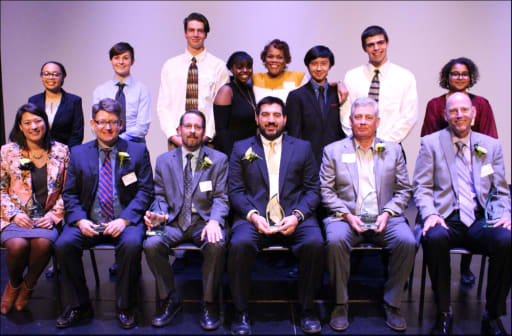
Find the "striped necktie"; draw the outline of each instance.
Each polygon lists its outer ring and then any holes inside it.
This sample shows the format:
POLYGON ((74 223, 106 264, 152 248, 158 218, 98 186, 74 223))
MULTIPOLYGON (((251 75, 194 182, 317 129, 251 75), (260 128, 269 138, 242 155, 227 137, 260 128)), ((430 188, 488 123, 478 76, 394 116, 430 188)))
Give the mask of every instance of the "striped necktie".
POLYGON ((196 63, 196 58, 192 57, 188 72, 186 92, 186 100, 185 111, 188 111, 192 109, 198 110, 198 69, 196 63))
POLYGON ((379 76, 379 70, 377 69, 375 69, 374 74, 370 87, 368 94, 368 97, 373 98, 377 103, 379 100, 379 91, 380 85, 379 76))
POLYGON ((183 205, 179 217, 179 223, 181 227, 184 231, 191 225, 192 211, 192 177, 191 160, 194 154, 188 153, 186 156, 187 160, 184 172, 184 196, 183 205))
POLYGON ((99 181, 99 200, 100 212, 104 219, 106 223, 111 222, 114 218, 113 194, 112 175, 112 166, 110 158, 110 154, 111 150, 104 150, 105 158, 102 166, 100 170, 99 181))
POLYGON ((476 195, 473 182, 471 176, 468 163, 464 156, 464 148, 466 145, 462 142, 458 142, 456 143, 458 150, 456 157, 456 164, 458 181, 459 203, 460 219, 462 223, 469 227, 475 220, 474 212, 476 207, 475 200, 476 195))

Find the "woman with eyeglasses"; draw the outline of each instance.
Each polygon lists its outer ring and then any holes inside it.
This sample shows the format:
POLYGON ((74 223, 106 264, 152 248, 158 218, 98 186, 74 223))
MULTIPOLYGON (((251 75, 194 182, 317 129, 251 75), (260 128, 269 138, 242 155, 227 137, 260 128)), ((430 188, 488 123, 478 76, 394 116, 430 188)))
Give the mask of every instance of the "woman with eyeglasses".
POLYGON ((2 314, 6 314, 14 307, 19 311, 25 308, 38 279, 50 259, 53 244, 58 235, 57 228, 60 224, 64 214, 64 205, 62 199, 66 171, 69 159, 69 150, 67 146, 50 139, 48 116, 39 106, 28 102, 19 108, 15 117, 15 121, 9 137, 10 142, 1 147, 0 190, 1 199, 0 240, 7 250, 5 263, 6 263, 9 279, 2 296, 0 309, 2 314))
POLYGON ((28 101, 39 106, 46 112, 49 121, 50 133, 51 139, 67 145, 71 148, 76 145, 81 144, 84 136, 84 123, 82 105, 82 101, 80 97, 66 92, 62 88, 66 75, 66 71, 64 67, 61 63, 54 61, 48 61, 42 65, 40 73, 41 81, 45 88, 45 92, 30 97, 28 101))
POLYGON ((448 92, 438 97, 432 99, 428 102, 421 132, 421 137, 430 134, 444 128, 448 125, 445 119, 445 112, 446 100, 453 92, 462 92, 467 93, 476 109, 476 116, 471 130, 496 138, 498 138, 497 130, 492 109, 487 99, 467 92, 479 79, 479 72, 477 67, 472 60, 464 57, 460 57, 449 61, 448 63, 444 65, 440 73, 439 81, 439 85, 443 88, 448 90, 448 92))

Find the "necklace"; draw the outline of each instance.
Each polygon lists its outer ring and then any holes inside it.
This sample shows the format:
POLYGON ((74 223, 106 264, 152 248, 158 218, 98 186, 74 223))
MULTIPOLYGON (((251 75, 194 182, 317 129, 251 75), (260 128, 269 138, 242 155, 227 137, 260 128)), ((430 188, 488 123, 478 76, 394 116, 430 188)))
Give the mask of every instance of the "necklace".
POLYGON ((251 107, 252 108, 254 113, 256 113, 256 104, 254 99, 252 95, 251 96, 249 92, 245 92, 248 90, 242 90, 242 89, 239 85, 237 80, 235 78, 233 81, 235 85, 241 94, 247 102, 251 107))
POLYGON ((37 155, 31 152, 29 152, 29 155, 34 159, 38 160, 42 158, 44 154, 44 150, 38 155, 37 155))

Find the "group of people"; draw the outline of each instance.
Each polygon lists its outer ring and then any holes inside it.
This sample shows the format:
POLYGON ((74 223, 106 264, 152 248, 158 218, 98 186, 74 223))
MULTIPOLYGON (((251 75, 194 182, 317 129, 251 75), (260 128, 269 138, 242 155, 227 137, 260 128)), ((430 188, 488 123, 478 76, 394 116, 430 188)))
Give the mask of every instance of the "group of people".
POLYGON ((82 145, 84 120, 80 98, 61 89, 67 73, 61 63, 45 62, 40 75, 46 91, 29 99, 17 112, 8 143, 1 148, 1 243, 7 248, 6 263, 10 279, 1 297, 1 314, 24 309, 54 247, 62 277, 65 308, 57 320, 57 327, 66 328, 94 316, 81 259, 84 248, 102 243, 114 243, 118 277, 116 288, 117 319, 126 330, 136 325, 134 306, 141 270, 142 251, 156 280, 160 308, 152 320, 154 327, 167 326, 183 306, 168 257, 170 248, 188 240, 201 248, 203 284, 201 328, 214 331, 220 324, 217 294, 226 265, 235 310, 230 332, 235 335, 252 334, 248 305, 252 265, 257 252, 270 245, 287 245, 298 259, 298 296, 301 308, 300 328, 307 334, 319 333, 323 328, 313 302, 326 267, 334 294, 329 326, 338 332, 349 328, 347 285, 350 273, 350 250, 360 242, 370 241, 391 251, 383 300, 386 324, 396 332, 408 328, 400 309, 403 288, 414 263, 418 243, 403 213, 413 195, 423 227, 422 240, 438 313, 433 331, 450 335, 453 321, 450 305, 450 248, 457 246, 490 256, 486 309, 482 321, 483 333, 506 333, 499 317, 505 314, 505 302, 510 286, 510 199, 502 153, 490 104, 483 98, 466 92, 479 79, 476 65, 467 58, 452 59, 440 72, 440 85, 449 92, 428 102, 422 133, 421 146, 411 185, 401 144, 417 120, 416 82, 411 72, 388 61, 389 36, 381 26, 369 26, 361 35, 362 48, 368 55, 368 63, 349 71, 342 82, 331 83, 326 79, 335 55, 326 46, 314 46, 303 57, 311 79, 302 72, 284 70, 291 59, 288 44, 275 38, 260 54, 268 73, 252 74, 252 56, 240 51, 231 55, 226 64, 233 76, 229 78, 224 62, 207 52, 204 43, 211 27, 203 14, 192 13, 184 19, 186 52, 168 60, 163 66, 157 110, 170 150, 157 157, 154 176, 145 140, 152 117, 149 90, 129 73, 135 59, 133 47, 123 41, 113 46, 109 54, 115 78, 95 88, 90 125, 97 138, 82 145))

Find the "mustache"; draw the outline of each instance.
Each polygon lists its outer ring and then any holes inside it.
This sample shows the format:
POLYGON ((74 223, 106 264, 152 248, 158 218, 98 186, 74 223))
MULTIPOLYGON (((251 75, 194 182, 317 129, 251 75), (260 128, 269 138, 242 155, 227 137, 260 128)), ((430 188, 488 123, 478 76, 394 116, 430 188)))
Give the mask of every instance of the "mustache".
POLYGON ((271 122, 266 124, 265 123, 265 127, 272 126, 276 127, 279 126, 275 123, 271 122))

